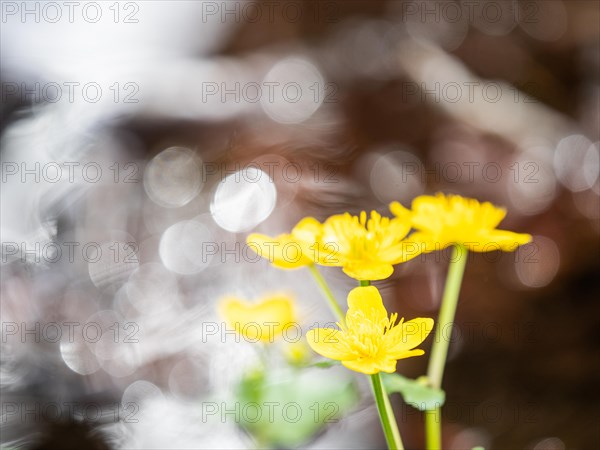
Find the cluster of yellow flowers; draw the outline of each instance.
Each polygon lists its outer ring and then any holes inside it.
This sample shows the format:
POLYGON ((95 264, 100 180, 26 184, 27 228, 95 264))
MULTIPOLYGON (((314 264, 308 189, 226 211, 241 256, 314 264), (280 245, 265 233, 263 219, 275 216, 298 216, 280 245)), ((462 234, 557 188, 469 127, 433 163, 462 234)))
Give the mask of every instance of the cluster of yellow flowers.
POLYGON ((434 196, 424 195, 415 199, 410 210, 395 201, 389 205, 394 218, 383 217, 373 210, 368 217, 364 211, 358 216, 353 216, 348 213, 331 216, 322 223, 311 217, 302 219, 293 229, 291 233, 272 237, 257 233, 249 235, 247 239, 248 245, 278 268, 291 269, 316 264, 324 266, 340 266, 348 276, 358 280, 380 280, 388 278, 393 272, 393 266, 411 259, 421 254, 443 249, 453 244, 462 244, 471 251, 484 252, 496 250, 511 251, 530 240, 530 235, 495 229, 506 214, 505 209, 496 207, 488 202, 481 203, 473 199, 468 199, 455 195, 439 194, 434 196))
MULTIPOLYGON (((531 240, 531 235, 496 229, 507 212, 487 202, 439 193, 435 196, 423 195, 413 201, 410 210, 395 201, 389 205, 393 218, 383 217, 375 211, 354 216, 348 213, 331 216, 322 223, 311 217, 302 219, 289 233, 273 237, 252 233, 247 239, 248 245, 278 268, 289 269, 315 265, 341 267, 347 275, 366 284, 371 281, 386 279, 393 273, 393 266, 411 259, 421 254, 443 249, 452 245, 460 245, 471 251, 484 252, 495 250, 512 251, 531 240)), ((423 350, 416 349, 426 338, 434 326, 431 318, 418 318, 405 322, 401 319, 397 324, 397 313, 389 317, 378 290, 372 286, 362 286, 354 289, 348 294, 346 319, 340 317, 337 329, 322 328, 310 330, 307 334, 307 340, 312 349, 324 357, 340 361, 349 369, 367 374, 396 371, 396 360, 424 354, 423 350)), ((244 323, 279 322, 274 333, 281 333, 285 326, 295 320, 291 306, 285 306, 286 298, 268 299, 257 306, 251 306, 237 299, 229 298, 223 302, 221 310, 226 320, 237 329, 244 323)))

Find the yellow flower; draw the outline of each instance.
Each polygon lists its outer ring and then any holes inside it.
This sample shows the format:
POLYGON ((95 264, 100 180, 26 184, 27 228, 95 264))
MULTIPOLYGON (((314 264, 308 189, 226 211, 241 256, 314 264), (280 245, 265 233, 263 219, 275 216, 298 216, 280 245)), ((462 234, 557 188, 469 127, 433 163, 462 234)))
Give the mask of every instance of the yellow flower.
POLYGON ((410 221, 399 218, 391 218, 384 217, 372 210, 369 220, 364 210, 359 217, 353 216, 348 213, 331 216, 323 223, 321 236, 319 240, 318 263, 325 266, 341 266, 347 275, 358 280, 379 280, 387 278, 393 273, 393 265, 412 259, 420 253, 418 246, 411 242, 403 240, 411 229, 410 221))
POLYGON ((256 233, 250 234, 247 238, 247 243, 258 255, 266 258, 276 267, 286 269, 292 269, 312 264, 314 262, 312 256, 315 252, 316 248, 314 245, 321 233, 322 224, 312 217, 308 217, 301 220, 292 230, 291 234, 282 234, 275 237, 271 237, 261 234, 256 233))
POLYGON ((323 328, 313 329, 307 333, 307 341, 314 351, 325 357, 341 361, 344 366, 355 371, 367 374, 374 374, 381 371, 391 373, 395 371, 397 360, 425 354, 423 350, 414 348, 423 342, 433 328, 433 320, 429 318, 417 318, 407 322, 402 319, 396 324, 397 314, 392 314, 389 319, 378 290, 373 286, 356 287, 348 294, 348 308, 345 324, 338 324, 340 329, 323 328))
POLYGON ((226 297, 219 302, 219 312, 229 327, 233 328, 240 335, 250 342, 256 342, 271 343, 289 327, 296 323, 292 300, 288 297, 283 295, 275 295, 263 299, 257 303, 250 302, 234 297, 226 297))
POLYGON ((410 239, 418 243, 422 247, 422 251, 429 252, 442 249, 453 244, 462 244, 471 251, 484 252, 496 250, 513 251, 520 245, 530 242, 531 238, 529 234, 516 233, 496 228, 506 214, 506 210, 495 206, 489 202, 481 203, 474 199, 464 198, 457 195, 446 195, 439 193, 434 196, 425 195, 415 198, 412 203, 411 212, 397 202, 391 202, 390 209, 395 216, 405 218, 410 215, 412 224, 416 231, 410 235, 410 239))

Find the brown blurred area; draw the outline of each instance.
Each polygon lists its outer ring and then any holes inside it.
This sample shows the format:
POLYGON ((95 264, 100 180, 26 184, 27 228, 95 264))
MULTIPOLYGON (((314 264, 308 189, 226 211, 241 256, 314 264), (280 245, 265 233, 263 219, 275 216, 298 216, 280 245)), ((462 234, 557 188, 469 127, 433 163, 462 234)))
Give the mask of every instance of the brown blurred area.
MULTIPOLYGON (((472 255, 467 269, 457 319, 460 336, 453 345, 444 383, 447 394, 444 441, 447 448, 468 448, 486 442, 486 449, 592 449, 600 444, 598 375, 599 371, 600 320, 598 195, 591 195, 585 207, 594 212, 584 218, 575 203, 587 193, 573 193, 563 187, 542 213, 525 217, 510 210, 504 227, 547 237, 556 243, 561 258, 551 282, 540 288, 511 284, 515 255, 472 255)), ((505 134, 479 128, 439 109, 439 104, 406 98, 404 88, 412 79, 403 73, 378 79, 357 69, 341 72, 338 67, 374 63, 380 56, 369 51, 394 52, 394 47, 359 46, 365 22, 389 19, 391 10, 401 9, 402 2, 348 0, 335 2, 304 2, 303 11, 311 11, 331 4, 332 22, 315 20, 309 15, 296 23, 282 20, 268 26, 261 22, 243 24, 221 52, 234 58, 257 52, 279 52, 278 48, 305 46, 322 58, 317 60, 325 70, 324 75, 338 87, 337 96, 343 120, 331 129, 317 120, 291 128, 273 123, 258 124, 243 121, 207 126, 138 122, 126 125, 140 134, 149 149, 166 140, 198 148, 226 143, 228 150, 223 160, 246 163, 266 154, 276 154, 305 166, 316 160, 332 166, 342 181, 332 191, 321 186, 308 186, 296 198, 303 212, 322 219, 333 213, 374 209, 386 212, 386 205, 374 196, 363 173, 364 156, 377 147, 398 144, 409 146, 431 172, 426 178, 426 192, 447 191, 507 204, 504 186, 483 182, 450 183, 434 175, 438 160, 453 161, 452 147, 467 148, 472 158, 506 163, 516 151, 517 144, 505 134), (340 34, 360 55, 335 50, 340 34), (277 144, 264 146, 262 135, 277 135, 277 144), (355 25, 341 27, 350 19, 355 25)), ((570 1, 562 3, 566 14, 564 30, 555 41, 539 40, 518 27, 503 36, 492 36, 471 26, 460 45, 447 53, 477 76, 490 80, 502 80, 519 87, 537 103, 580 125, 590 140, 598 141, 599 20, 599 4, 595 1, 570 1)), ((436 313, 448 256, 440 259, 411 263, 410 269, 397 269, 395 278, 378 284, 406 317, 436 313)), ((395 406, 408 448, 423 447, 422 423, 417 413, 395 398, 395 406)), ((425 361, 412 361, 406 365, 407 375, 419 376, 425 369, 425 361)), ((543 31, 561 21, 550 13, 537 26, 543 31)), ((541 253, 542 260, 556 255, 541 253)))

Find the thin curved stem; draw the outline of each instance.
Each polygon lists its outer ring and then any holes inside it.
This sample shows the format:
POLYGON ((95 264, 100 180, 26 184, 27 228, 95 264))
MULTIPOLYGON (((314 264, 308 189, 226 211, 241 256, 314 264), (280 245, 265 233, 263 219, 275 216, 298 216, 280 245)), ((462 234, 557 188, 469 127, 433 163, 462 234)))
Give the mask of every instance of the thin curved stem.
POLYGON ((342 310, 337 302, 326 281, 318 270, 314 265, 309 265, 308 267, 312 275, 317 283, 321 289, 331 309, 338 319, 344 321, 344 314, 342 310))
MULTIPOLYGON (((455 244, 453 251, 446 281, 440 310, 435 332, 435 337, 430 356, 427 374, 430 385, 440 390, 442 382, 448 352, 449 344, 464 272, 467 260, 468 250, 462 244, 455 244), (449 332, 447 339, 444 334, 449 332)), ((441 407, 437 406, 434 410, 427 411, 425 415, 426 441, 428 450, 441 450, 441 407)))
POLYGON ((381 377, 379 373, 371 375, 372 387, 378 410, 380 419, 386 440, 388 448, 392 450, 398 449, 403 450, 404 448, 392 408, 387 395, 381 381, 381 377))

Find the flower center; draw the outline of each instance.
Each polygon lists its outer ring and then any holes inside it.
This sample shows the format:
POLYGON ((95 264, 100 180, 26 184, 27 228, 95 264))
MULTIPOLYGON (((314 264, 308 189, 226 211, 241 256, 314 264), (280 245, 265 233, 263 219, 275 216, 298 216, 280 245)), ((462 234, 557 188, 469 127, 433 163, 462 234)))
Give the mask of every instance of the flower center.
POLYGON ((389 222, 389 218, 383 218, 378 214, 372 211, 370 219, 367 219, 366 211, 362 211, 359 217, 352 217, 355 229, 353 234, 350 238, 350 243, 351 255, 356 259, 364 259, 376 254, 381 244, 382 239, 385 235, 389 222))
POLYGON ((364 357, 375 357, 378 353, 383 339, 383 335, 377 335, 370 333, 361 333, 351 332, 349 338, 349 342, 352 348, 359 353, 364 357))
POLYGON ((373 358, 378 357, 383 347, 384 337, 390 330, 396 326, 397 313, 393 313, 390 318, 386 320, 382 329, 380 324, 369 323, 358 329, 352 329, 347 331, 348 341, 351 347, 363 356, 373 358))

